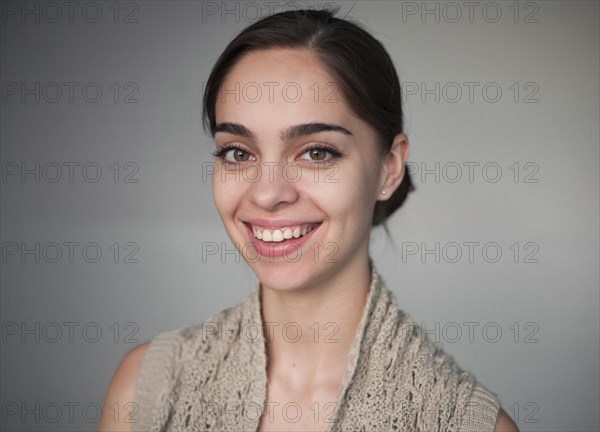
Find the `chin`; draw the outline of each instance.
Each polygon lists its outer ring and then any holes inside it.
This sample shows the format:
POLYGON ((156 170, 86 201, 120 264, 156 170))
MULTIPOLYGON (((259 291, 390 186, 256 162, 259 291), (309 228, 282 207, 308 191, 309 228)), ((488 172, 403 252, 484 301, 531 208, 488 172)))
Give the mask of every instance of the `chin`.
POLYGON ((271 289, 278 291, 289 291, 301 289, 313 283, 318 274, 325 270, 322 264, 317 264, 309 256, 294 262, 281 258, 274 259, 270 263, 269 258, 263 258, 254 262, 248 263, 262 284, 271 289))

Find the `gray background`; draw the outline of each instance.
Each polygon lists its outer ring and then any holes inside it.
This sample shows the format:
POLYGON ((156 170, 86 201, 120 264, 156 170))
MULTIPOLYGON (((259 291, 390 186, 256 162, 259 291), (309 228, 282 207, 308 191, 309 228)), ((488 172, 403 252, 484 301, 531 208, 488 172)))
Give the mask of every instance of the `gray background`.
MULTIPOLYGON (((256 4, 267 14, 269 3, 142 1, 116 4, 112 2, 76 2, 71 18, 67 6, 45 6, 40 2, 3 2, 1 40, 2 248, 1 288, 2 342, 1 366, 2 430, 92 430, 111 375, 127 350, 161 332, 207 320, 214 312, 242 301, 257 279, 237 254, 202 256, 212 243, 225 252, 233 249, 214 207, 206 170, 213 144, 200 127, 202 85, 216 59, 228 42, 257 16, 256 4), (30 173, 21 178, 21 164, 32 170, 39 163, 40 182, 30 173), (23 247, 31 249, 40 246, 39 264, 34 253, 21 256, 23 247), (70 263, 66 242, 79 242, 70 263), (64 82, 76 82, 72 102, 64 82), (62 168, 62 177, 54 182, 56 164, 62 168), (54 263, 56 243, 64 255, 54 263), (66 164, 75 163, 71 182, 66 164), (94 165, 103 171, 94 183, 94 165), (95 246, 103 255, 93 262, 95 246), (93 103, 98 86, 103 95, 93 103), (37 102, 34 83, 40 83, 37 102)), ((372 233, 372 258, 401 305, 456 361, 496 394, 521 430, 599 430, 599 173, 599 3, 594 1, 480 2, 470 19, 466 2, 359 2, 339 2, 341 13, 367 26, 389 50, 406 90, 406 131, 411 141, 410 161, 417 190, 389 223, 396 250, 380 229, 372 233), (479 242, 471 263, 464 242, 479 242), (442 253, 437 263, 434 255, 419 255, 438 244, 442 253), (439 162, 439 172, 421 177, 422 168, 433 170, 439 162), (477 83, 470 101, 466 82, 477 83), (469 182, 468 164, 478 163, 469 182), (455 182, 456 166, 462 167, 462 178, 455 182), (458 243, 463 257, 453 263, 458 243), (416 244, 419 254, 406 254, 416 244), (437 8, 440 15, 422 14, 437 8), (493 262, 498 247, 503 255, 493 262)), ((287 2, 270 2, 274 11, 281 11, 287 2)), ((325 2, 310 2, 310 6, 325 7, 325 2)))

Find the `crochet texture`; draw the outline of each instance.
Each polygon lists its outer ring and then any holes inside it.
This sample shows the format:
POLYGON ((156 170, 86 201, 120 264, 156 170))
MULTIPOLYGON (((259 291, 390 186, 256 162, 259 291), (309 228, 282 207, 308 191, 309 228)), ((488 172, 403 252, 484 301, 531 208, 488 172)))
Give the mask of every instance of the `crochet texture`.
MULTIPOLYGON (((478 383, 473 375, 460 369, 452 357, 428 339, 421 327, 415 324, 409 315, 398 309, 395 297, 372 265, 372 280, 365 307, 349 354, 347 366, 328 431, 451 431, 478 432, 493 431, 500 407, 498 397, 478 383)), ((138 409, 132 429, 139 432, 161 431, 256 431, 266 399, 267 380, 266 371, 267 361, 262 319, 260 282, 241 304, 221 311, 203 324, 189 326, 155 336, 147 350, 137 379, 135 398, 138 409)))

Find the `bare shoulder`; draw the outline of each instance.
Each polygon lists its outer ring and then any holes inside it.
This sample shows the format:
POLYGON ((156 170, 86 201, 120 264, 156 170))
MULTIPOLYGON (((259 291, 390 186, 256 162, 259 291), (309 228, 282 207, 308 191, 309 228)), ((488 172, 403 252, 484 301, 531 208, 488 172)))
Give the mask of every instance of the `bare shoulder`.
POLYGON ((141 367, 144 356, 151 342, 145 342, 133 348, 125 354, 114 374, 109 385, 104 401, 104 406, 97 431, 104 432, 113 432, 118 431, 127 432, 131 431, 131 422, 127 421, 136 410, 133 404, 136 381, 141 367))
POLYGON ((517 426, 507 413, 501 408, 495 427, 494 432, 519 432, 517 426))

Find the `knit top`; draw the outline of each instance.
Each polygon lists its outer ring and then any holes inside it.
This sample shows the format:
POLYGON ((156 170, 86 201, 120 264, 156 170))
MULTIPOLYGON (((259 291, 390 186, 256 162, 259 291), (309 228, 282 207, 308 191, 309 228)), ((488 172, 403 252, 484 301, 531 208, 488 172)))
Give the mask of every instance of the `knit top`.
MULTIPOLYGON (((389 290, 372 264, 372 278, 363 312, 348 357, 347 365, 327 432, 350 431, 453 431, 476 432, 493 431, 500 408, 498 397, 482 386, 471 373, 460 369, 453 358, 430 340, 421 327, 414 324, 412 317, 398 309, 394 293, 389 290)), ((133 431, 257 431, 267 393, 267 358, 261 310, 261 288, 259 282, 241 304, 222 310, 201 325, 192 325, 160 334, 152 340, 145 354, 136 384, 135 399, 138 409, 133 431)))

